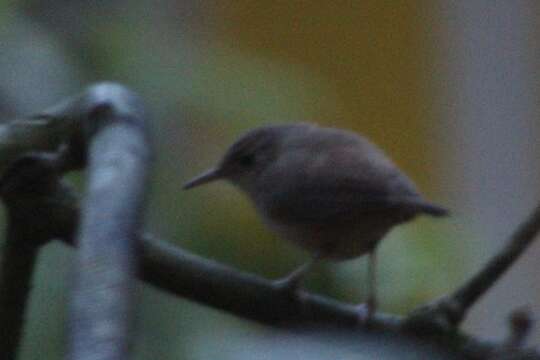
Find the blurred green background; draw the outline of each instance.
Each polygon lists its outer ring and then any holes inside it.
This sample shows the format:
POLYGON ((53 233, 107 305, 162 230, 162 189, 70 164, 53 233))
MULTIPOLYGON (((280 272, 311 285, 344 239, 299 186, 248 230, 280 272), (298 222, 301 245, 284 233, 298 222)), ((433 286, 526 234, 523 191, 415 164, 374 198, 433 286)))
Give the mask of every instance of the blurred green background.
MULTIPOLYGON (((248 200, 231 186, 221 183, 188 192, 181 191, 181 183, 214 163, 237 136, 253 127, 272 123, 304 121, 356 130, 378 143, 415 182, 428 198, 454 209, 454 217, 444 221, 423 219, 393 231, 380 248, 379 289, 382 311, 403 313, 452 289, 496 248, 494 243, 488 246, 479 245, 482 234, 468 217, 470 209, 479 210, 480 205, 468 207, 467 196, 475 190, 460 191, 467 183, 465 173, 476 166, 459 156, 460 148, 467 148, 459 121, 459 87, 461 79, 447 62, 467 61, 454 54, 456 41, 445 37, 448 32, 463 30, 453 18, 468 12, 458 8, 442 9, 444 2, 414 1, 255 1, 238 0, 214 2, 161 0, 157 1, 62 1, 0 1, 0 114, 3 121, 42 109, 96 81, 111 80, 123 83, 141 94, 152 112, 157 157, 146 227, 161 237, 198 254, 271 278, 281 277, 308 258, 305 253, 276 238, 261 224, 248 200)), ((257 338, 265 340, 268 329, 140 285, 135 353, 137 359, 224 359, 257 358, 245 348, 257 338)), ((59 244, 50 244, 42 253, 29 312, 22 359, 61 359, 66 338, 64 322, 69 285, 72 251, 59 244)), ((340 264, 321 264, 306 283, 311 290, 349 302, 360 302, 366 294, 365 258, 340 264)), ((496 315, 503 320, 506 310, 496 315)), ((504 8, 491 11, 504 14, 504 8)))

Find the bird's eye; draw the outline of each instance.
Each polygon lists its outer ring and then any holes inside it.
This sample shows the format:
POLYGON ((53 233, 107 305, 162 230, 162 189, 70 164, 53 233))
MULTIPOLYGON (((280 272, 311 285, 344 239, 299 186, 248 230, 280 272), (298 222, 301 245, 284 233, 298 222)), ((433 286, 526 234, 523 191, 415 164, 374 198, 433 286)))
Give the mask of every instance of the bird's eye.
POLYGON ((238 160, 238 162, 241 166, 245 168, 249 168, 253 166, 255 163, 255 158, 253 154, 248 154, 241 156, 238 160))

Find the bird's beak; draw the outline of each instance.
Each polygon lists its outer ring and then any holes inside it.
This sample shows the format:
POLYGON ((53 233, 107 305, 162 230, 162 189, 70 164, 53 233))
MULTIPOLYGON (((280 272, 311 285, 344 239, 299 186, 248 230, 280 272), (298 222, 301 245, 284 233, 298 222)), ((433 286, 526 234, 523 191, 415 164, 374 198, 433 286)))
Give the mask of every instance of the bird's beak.
POLYGON ((183 185, 183 189, 185 190, 216 180, 223 178, 223 173, 219 167, 215 167, 217 168, 212 168, 206 171, 192 179, 183 185))

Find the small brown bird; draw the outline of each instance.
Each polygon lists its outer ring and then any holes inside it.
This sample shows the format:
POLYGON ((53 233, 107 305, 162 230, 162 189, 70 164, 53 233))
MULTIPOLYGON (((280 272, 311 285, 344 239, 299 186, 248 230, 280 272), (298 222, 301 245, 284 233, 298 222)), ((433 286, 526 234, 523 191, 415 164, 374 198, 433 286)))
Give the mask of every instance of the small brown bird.
POLYGON ((446 210, 423 199, 409 178, 400 171, 382 151, 365 138, 352 132, 302 123, 290 125, 266 126, 249 131, 231 146, 217 166, 201 174, 184 185, 187 189, 218 179, 226 179, 248 194, 265 223, 279 235, 310 251, 314 259, 294 271, 279 283, 290 289, 296 289, 307 270, 319 259, 344 260, 369 254, 369 295, 367 303, 368 317, 374 312, 376 305, 375 286, 376 248, 378 243, 394 226, 410 220, 419 215, 442 216, 448 214, 446 210))

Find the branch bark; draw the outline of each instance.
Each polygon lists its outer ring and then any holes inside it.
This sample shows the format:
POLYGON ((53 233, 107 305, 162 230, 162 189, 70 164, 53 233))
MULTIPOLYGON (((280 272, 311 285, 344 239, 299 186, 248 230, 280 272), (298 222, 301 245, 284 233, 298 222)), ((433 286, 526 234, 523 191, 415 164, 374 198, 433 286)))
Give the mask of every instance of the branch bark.
POLYGON ((0 340, 0 353, 2 358, 15 359, 21 339, 25 309, 30 295, 32 276, 40 246, 50 240, 73 233, 77 219, 77 210, 70 207, 76 202, 71 188, 61 181, 56 165, 56 157, 43 154, 34 154, 20 159, 13 164, 8 172, 4 173, 0 181, 0 194, 7 209, 7 235, 0 260, 0 323, 3 331, 0 340), (52 219, 47 218, 52 210, 56 216, 52 219))

